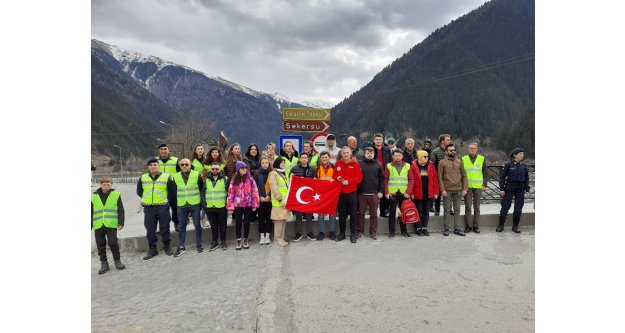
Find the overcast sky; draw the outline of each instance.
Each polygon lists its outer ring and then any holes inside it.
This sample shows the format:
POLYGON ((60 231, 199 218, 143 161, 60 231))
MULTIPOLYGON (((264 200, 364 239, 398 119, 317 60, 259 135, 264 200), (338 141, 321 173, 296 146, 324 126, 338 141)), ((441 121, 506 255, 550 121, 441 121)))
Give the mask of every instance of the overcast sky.
POLYGON ((270 93, 279 92, 296 101, 320 101, 334 105, 369 82, 375 74, 440 27, 478 7, 485 0, 456 0, 352 1, 346 0, 292 1, 270 0, 261 1, 209 0, 186 1, 92 0, 92 37, 118 47, 157 57, 201 71, 210 77, 218 76, 259 91, 270 93))

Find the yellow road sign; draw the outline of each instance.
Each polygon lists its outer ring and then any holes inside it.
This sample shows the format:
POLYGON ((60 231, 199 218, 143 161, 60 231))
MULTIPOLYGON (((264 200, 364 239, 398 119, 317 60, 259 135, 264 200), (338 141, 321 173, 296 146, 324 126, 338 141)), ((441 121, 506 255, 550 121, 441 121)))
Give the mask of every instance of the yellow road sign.
POLYGON ((331 115, 330 117, 331 109, 318 109, 296 108, 285 108, 282 113, 283 115, 283 120, 331 120, 331 115))

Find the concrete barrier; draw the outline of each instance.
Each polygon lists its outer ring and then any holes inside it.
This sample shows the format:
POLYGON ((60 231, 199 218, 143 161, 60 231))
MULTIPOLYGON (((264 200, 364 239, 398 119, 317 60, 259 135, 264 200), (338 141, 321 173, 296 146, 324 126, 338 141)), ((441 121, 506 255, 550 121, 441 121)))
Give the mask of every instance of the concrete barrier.
MULTIPOLYGON (((140 236, 119 237, 120 250, 126 252, 147 251, 149 247, 147 241, 145 234, 140 236)), ((494 229, 498 224, 498 214, 481 214, 480 219, 480 228, 487 228, 481 232, 495 232, 494 229)), ((429 231, 435 233, 442 233, 443 227, 443 216, 430 216, 428 226, 429 231)), ((188 225, 187 228, 186 246, 188 250, 194 250, 195 246, 195 231, 192 225, 188 225)), ((535 212, 528 212, 522 214, 520 225, 521 229, 525 226, 535 226, 535 212)), ((388 235, 388 219, 384 218, 378 217, 378 237, 383 237, 388 235)), ((249 238, 252 244, 256 246, 259 239, 258 227, 256 223, 251 223, 249 238)), ((212 239, 210 228, 203 228, 202 241, 206 250, 212 239)), ((232 243, 228 245, 234 248, 235 230, 235 226, 229 222, 227 236, 227 240, 232 243)), ((178 244, 178 233, 173 231, 173 223, 171 229, 171 246, 174 251, 178 244)), ((288 222, 286 230, 287 239, 289 242, 294 235, 294 223, 288 222)), ((511 214, 509 214, 506 223, 504 232, 511 232, 512 220, 511 214)), ((369 221, 368 215, 365 220, 365 235, 368 235, 369 221)), ((317 224, 315 220, 313 223, 313 232, 316 237, 317 234, 317 224)), ((414 235, 414 230, 412 226, 408 226, 408 231, 414 235)), ((159 235, 158 248, 162 249, 162 243, 159 235)), ((95 246, 92 240, 92 252, 97 253, 95 246)), ((349 221, 348 219, 346 233, 349 236, 349 221)), ((337 219, 336 234, 339 230, 338 216, 337 219)), ((399 226, 396 226, 396 234, 399 234, 399 226)), ((323 241, 330 241, 327 237, 328 231, 323 241)), ((442 235, 431 235, 433 236, 443 236, 442 235)), ((349 237, 345 240, 349 242, 349 237)), ((453 229, 453 222, 451 222, 452 227, 453 229)), ((463 219, 461 224, 464 224, 463 219)))

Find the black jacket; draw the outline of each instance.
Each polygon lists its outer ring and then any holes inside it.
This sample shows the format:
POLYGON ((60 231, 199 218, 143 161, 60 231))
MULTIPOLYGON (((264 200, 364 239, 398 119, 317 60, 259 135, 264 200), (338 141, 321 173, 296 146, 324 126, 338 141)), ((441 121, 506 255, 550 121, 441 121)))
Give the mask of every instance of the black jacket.
MULTIPOLYGON (((392 154, 390 150, 387 146, 383 146, 382 149, 382 154, 383 160, 384 162, 382 166, 383 170, 387 169, 386 168, 386 164, 390 163, 392 160, 392 154)), ((378 151, 374 144, 373 148, 374 150, 374 160, 378 162, 378 151)))
POLYGON ((413 152, 409 152, 406 150, 403 151, 403 159, 406 163, 411 164, 413 163, 411 162, 417 159, 417 155, 416 154, 417 150, 416 148, 411 151, 413 152))
POLYGON ((308 178, 316 178, 316 172, 315 168, 308 165, 306 168, 302 167, 300 162, 298 162, 296 166, 294 166, 291 170, 291 174, 301 177, 308 178))
POLYGON ((362 171, 363 177, 362 182, 358 184, 358 193, 365 194, 371 194, 384 193, 384 187, 385 183, 384 174, 382 167, 375 159, 371 160, 363 159, 363 161, 359 162, 362 171))

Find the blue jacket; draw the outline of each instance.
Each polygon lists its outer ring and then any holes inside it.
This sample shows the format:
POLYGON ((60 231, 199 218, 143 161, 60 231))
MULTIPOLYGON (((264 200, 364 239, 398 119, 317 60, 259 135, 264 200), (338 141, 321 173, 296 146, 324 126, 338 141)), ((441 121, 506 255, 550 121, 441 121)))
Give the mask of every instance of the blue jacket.
POLYGON ((530 188, 529 183, 529 174, 527 166, 522 162, 518 163, 511 161, 506 163, 502 172, 500 176, 500 181, 499 183, 500 191, 504 191, 513 189, 521 187, 524 188, 525 192, 529 192, 530 188))

